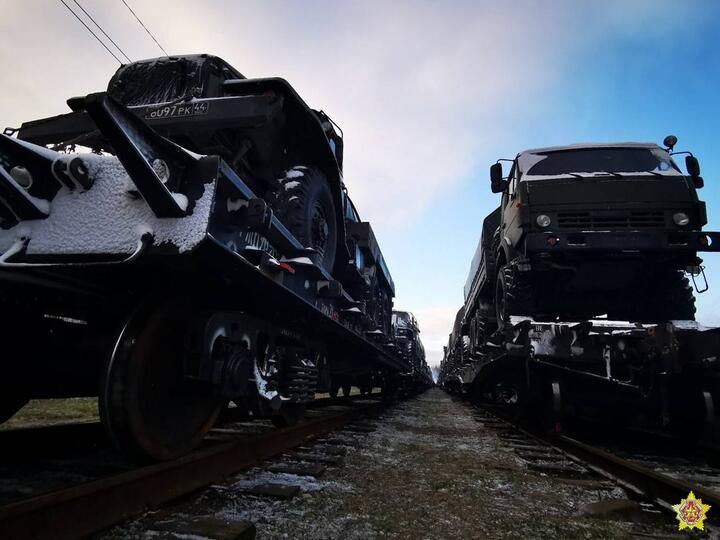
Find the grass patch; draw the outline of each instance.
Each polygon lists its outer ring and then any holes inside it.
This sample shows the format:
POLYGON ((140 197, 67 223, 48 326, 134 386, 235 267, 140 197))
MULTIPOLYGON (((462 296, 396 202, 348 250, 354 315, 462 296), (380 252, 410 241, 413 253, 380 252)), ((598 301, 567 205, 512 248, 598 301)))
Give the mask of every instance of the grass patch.
POLYGON ((12 418, 0 426, 0 430, 13 429, 17 428, 89 421, 99 421, 97 398, 69 398, 67 399, 50 399, 32 400, 12 418))

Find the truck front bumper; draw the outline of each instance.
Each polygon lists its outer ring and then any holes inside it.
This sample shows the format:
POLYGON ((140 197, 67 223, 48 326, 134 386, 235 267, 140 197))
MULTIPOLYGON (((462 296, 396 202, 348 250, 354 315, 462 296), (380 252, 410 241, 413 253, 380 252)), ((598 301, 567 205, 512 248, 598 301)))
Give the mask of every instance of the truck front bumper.
POLYGON ((614 253, 663 252, 685 253, 694 252, 720 252, 720 232, 676 231, 678 232, 656 231, 574 231, 552 232, 543 232, 529 233, 526 238, 526 244, 527 254, 542 252, 548 253, 559 252, 595 252, 614 253))

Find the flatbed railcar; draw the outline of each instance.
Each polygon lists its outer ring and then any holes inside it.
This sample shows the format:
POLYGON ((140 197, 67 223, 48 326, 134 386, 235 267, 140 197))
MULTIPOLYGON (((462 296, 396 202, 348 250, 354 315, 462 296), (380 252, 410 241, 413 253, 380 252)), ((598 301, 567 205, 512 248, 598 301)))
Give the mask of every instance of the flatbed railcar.
POLYGON ((513 317, 500 336, 494 336, 473 353, 472 359, 462 362, 453 354, 446 354, 441 367, 440 383, 449 392, 508 406, 546 428, 554 428, 578 419, 606 422, 615 426, 666 433, 691 440, 702 439, 716 443, 720 441, 720 422, 716 412, 720 397, 720 328, 706 327, 691 321, 674 321, 663 323, 642 323, 597 319, 578 322, 538 321, 525 317, 513 317))
POLYGON ((0 327, 4 349, 0 387, 0 422, 8 419, 31 398, 98 396, 101 419, 117 448, 141 459, 163 460, 177 457, 197 446, 227 402, 282 425, 297 421, 306 404, 344 378, 372 378, 391 396, 411 367, 395 347, 390 325, 394 285, 369 223, 361 221, 342 180, 342 138, 326 113, 311 110, 283 79, 247 79, 223 60, 207 54, 140 61, 119 68, 105 92, 67 100, 72 112, 6 129, 0 140, 0 295, 6 317, 0 327))
POLYGON ((441 365, 439 383, 447 390, 510 405, 547 426, 582 417, 636 427, 717 440, 720 432, 716 411, 720 402, 720 328, 709 328, 695 322, 695 292, 704 292, 708 286, 700 253, 720 251, 720 233, 702 230, 707 223, 707 208, 696 192, 705 185, 697 158, 688 152, 674 152, 677 137, 667 136, 662 147, 652 143, 588 143, 530 150, 519 153, 514 160, 499 160, 490 169, 492 192, 502 194, 500 206, 483 219, 481 236, 464 289, 464 303, 458 312, 441 365), (672 157, 685 154, 687 173, 683 173, 672 157), (511 161, 509 176, 503 178, 502 161, 511 161))

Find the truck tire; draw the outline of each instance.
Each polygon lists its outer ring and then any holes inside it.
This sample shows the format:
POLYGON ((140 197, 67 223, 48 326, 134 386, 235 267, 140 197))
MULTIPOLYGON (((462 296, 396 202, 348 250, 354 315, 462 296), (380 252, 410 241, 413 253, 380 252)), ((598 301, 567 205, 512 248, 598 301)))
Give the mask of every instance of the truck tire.
POLYGON ((464 334, 461 338, 461 353, 462 357, 461 360, 461 364, 467 364, 471 363, 471 346, 470 337, 464 334))
POLYGON ((514 266, 510 265, 504 265, 499 268, 496 282, 495 297, 495 309, 498 329, 503 330, 510 319, 511 315, 532 315, 531 294, 530 286, 526 279, 519 275, 514 266))
POLYGON ((648 280, 643 286, 637 286, 634 290, 630 291, 616 303, 618 307, 608 311, 608 316, 617 320, 632 320, 650 323, 664 322, 672 320, 695 320, 696 308, 692 285, 684 272, 675 270, 667 270, 656 275, 655 279, 648 280))
POLYGON ((338 242, 338 235, 335 204, 327 180, 319 170, 312 167, 296 166, 286 172, 280 180, 280 185, 274 200, 273 209, 278 218, 304 247, 316 249, 321 255, 321 267, 331 274, 334 265, 338 242))
POLYGON ((379 284, 377 284, 371 298, 372 307, 370 310, 371 315, 378 328, 386 335, 390 335, 392 311, 391 305, 386 293, 379 284))
POLYGON ((696 309, 693 288, 687 276, 683 271, 670 271, 660 279, 661 294, 658 295, 658 314, 661 320, 695 320, 696 309))

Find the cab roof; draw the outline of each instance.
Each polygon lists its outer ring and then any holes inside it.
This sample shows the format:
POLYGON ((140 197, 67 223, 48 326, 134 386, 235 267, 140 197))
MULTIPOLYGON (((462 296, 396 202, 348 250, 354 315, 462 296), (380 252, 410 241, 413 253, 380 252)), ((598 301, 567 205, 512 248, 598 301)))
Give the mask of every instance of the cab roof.
POLYGON ((524 150, 517 155, 545 153, 560 151, 584 149, 617 148, 635 148, 658 149, 663 149, 655 143, 630 142, 604 143, 584 142, 586 143, 577 143, 568 145, 539 148, 524 150))

